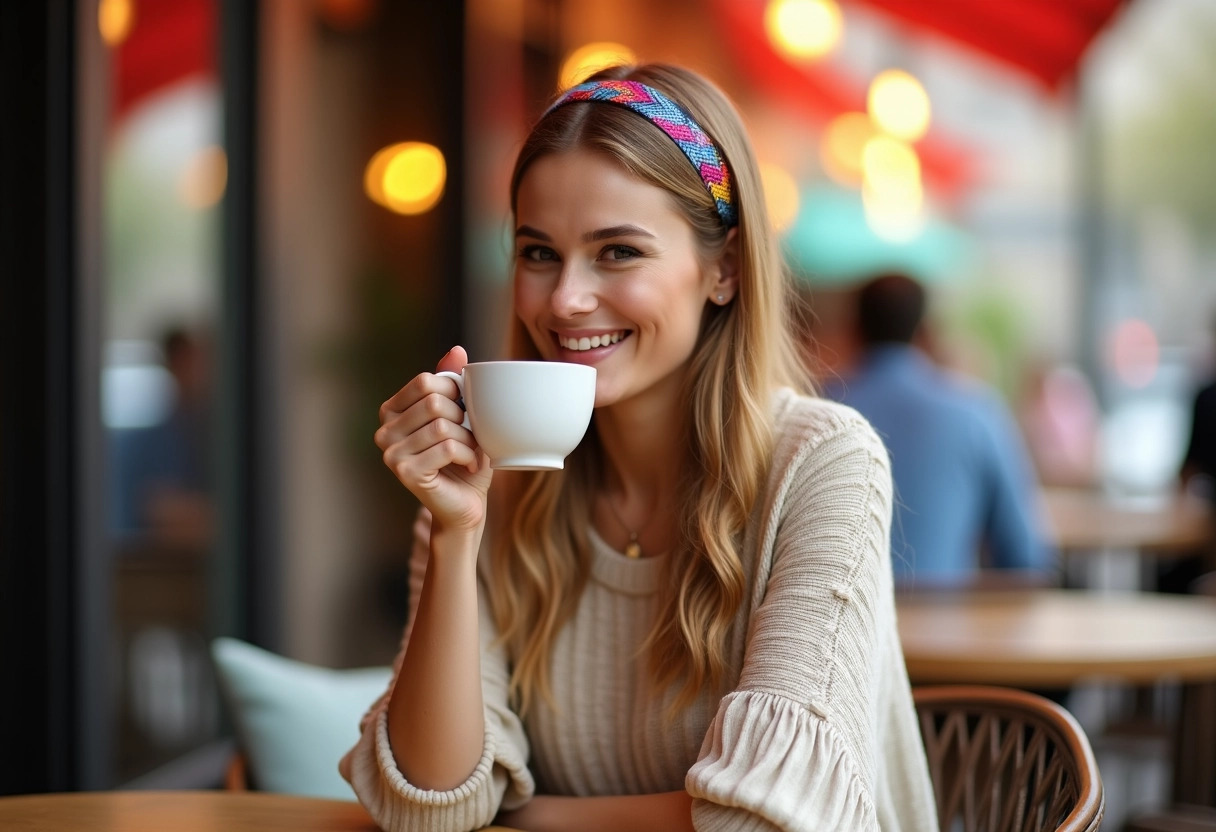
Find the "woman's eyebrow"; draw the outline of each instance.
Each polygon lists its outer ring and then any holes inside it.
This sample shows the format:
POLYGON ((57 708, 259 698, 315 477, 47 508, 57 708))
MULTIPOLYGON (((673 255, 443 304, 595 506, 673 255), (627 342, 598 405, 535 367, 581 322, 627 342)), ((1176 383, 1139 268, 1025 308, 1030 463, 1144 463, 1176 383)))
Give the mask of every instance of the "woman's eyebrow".
POLYGON ((588 233, 583 236, 584 242, 590 242, 609 238, 627 236, 637 236, 650 238, 654 238, 654 235, 644 229, 634 225, 624 224, 596 230, 588 233))
MULTIPOLYGON (((640 227, 629 224, 624 224, 595 230, 584 234, 582 238, 584 242, 592 242, 609 238, 633 236, 638 237, 654 238, 654 234, 640 227)), ((517 228, 515 232, 515 238, 528 237, 547 242, 551 242, 552 238, 544 232, 531 226, 524 225, 517 228)))
POLYGON ((525 225, 517 228, 515 232, 515 237, 530 237, 547 242, 551 242, 551 237, 547 234, 530 226, 525 225))

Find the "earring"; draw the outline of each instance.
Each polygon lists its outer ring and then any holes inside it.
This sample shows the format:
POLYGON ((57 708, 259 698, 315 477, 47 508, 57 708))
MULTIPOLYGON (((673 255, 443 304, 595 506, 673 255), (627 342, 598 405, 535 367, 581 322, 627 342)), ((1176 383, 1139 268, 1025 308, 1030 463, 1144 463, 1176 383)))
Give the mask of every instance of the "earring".
POLYGON ((725 296, 722 294, 718 294, 717 297, 717 302, 722 305, 725 301, 725 296))

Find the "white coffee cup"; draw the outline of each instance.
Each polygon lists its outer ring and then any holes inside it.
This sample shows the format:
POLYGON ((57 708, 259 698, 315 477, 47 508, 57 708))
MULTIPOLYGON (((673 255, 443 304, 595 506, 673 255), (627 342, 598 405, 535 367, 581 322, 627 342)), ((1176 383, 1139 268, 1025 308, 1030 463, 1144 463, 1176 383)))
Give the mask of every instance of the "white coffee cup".
POLYGON ((564 468, 564 458, 580 443, 590 421, 595 399, 596 372, 593 367, 571 363, 540 361, 492 361, 466 364, 461 375, 447 370, 435 374, 450 378, 458 385, 466 409, 464 426, 472 431, 479 446, 490 458, 492 468, 510 470, 556 470, 564 468))

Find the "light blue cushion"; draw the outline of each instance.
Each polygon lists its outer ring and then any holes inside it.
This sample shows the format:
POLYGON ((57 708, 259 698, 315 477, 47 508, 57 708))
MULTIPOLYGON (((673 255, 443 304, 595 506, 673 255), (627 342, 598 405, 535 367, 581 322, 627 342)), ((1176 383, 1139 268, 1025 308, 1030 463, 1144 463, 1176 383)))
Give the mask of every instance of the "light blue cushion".
POLYGON ((230 637, 213 640, 211 650, 218 672, 221 690, 232 714, 253 783, 261 790, 338 799, 354 800, 353 791, 337 772, 338 760, 358 739, 358 722, 366 710, 388 687, 392 669, 379 667, 351 670, 334 670, 294 661, 230 637))

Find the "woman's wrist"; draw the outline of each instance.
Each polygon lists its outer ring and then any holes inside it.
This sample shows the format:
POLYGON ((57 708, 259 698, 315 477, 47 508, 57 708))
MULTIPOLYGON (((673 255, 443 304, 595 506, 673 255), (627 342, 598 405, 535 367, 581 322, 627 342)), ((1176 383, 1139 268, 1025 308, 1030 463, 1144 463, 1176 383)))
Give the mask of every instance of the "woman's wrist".
POLYGON ((433 522, 430 537, 431 563, 450 563, 454 562, 475 563, 478 555, 484 530, 484 522, 474 527, 449 527, 433 522))

